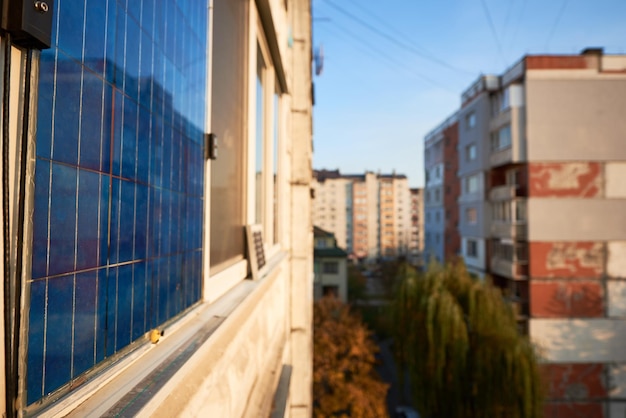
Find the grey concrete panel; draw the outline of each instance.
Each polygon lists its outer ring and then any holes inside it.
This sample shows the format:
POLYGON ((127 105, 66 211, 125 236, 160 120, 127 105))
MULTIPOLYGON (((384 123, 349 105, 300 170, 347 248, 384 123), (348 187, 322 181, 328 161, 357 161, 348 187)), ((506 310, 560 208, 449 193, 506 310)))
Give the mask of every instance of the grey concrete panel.
POLYGON ((626 79, 620 79, 607 77, 592 79, 538 79, 529 75, 527 82, 527 114, 528 158, 532 161, 626 160, 626 79))
POLYGON ((626 240, 626 199, 603 199, 549 198, 529 198, 527 210, 529 220, 528 229, 529 241, 591 241, 626 240))

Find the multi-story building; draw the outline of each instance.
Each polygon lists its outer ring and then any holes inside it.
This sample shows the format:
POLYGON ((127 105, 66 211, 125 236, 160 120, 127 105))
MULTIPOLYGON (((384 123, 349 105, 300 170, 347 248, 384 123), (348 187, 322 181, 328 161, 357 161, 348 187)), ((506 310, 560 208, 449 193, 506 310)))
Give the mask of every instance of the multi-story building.
POLYGON ((457 202, 459 194, 459 181, 456 175, 459 116, 455 113, 432 131, 426 135, 424 148, 426 180, 424 191, 424 228, 425 232, 424 247, 424 262, 428 263, 431 259, 441 263, 452 260, 459 252, 460 244, 458 230, 458 213, 457 202))
POLYGON ((313 187, 315 192, 314 211, 314 224, 335 234, 339 246, 345 245, 347 252, 357 259, 372 261, 381 258, 404 256, 408 254, 410 231, 410 200, 407 176, 395 174, 384 175, 367 172, 362 175, 341 175, 339 171, 318 170, 314 171, 315 180, 313 187))
POLYGON ((330 171, 326 170, 324 171, 316 171, 316 175, 317 181, 313 182, 314 195, 315 195, 313 211, 316 225, 327 231, 332 231, 337 241, 337 245, 342 248, 348 248, 352 240, 352 223, 351 214, 352 186, 351 181, 341 176, 338 170, 330 171))
POLYGON ((2 112, 2 258, 4 285, 0 289, 0 324, 5 343, 0 348, 0 411, 3 416, 196 416, 219 417, 270 416, 309 417, 312 413, 312 292, 313 248, 310 192, 312 173, 311 7, 310 0, 272 1, 75 1, 41 4, 35 22, 52 21, 51 48, 38 53, 30 48, 45 45, 46 35, 32 26, 1 32, 2 112), (244 229, 254 225, 254 240, 246 243, 244 229))
POLYGON ((410 263, 415 266, 421 266, 423 263, 422 255, 424 247, 424 207, 423 188, 410 188, 410 195, 411 203, 410 207, 411 225, 409 243, 409 252, 407 258, 410 263))
POLYGON ((577 55, 532 55, 524 57, 500 76, 482 76, 463 94, 459 120, 459 174, 464 188, 459 203, 464 260, 473 271, 489 273, 515 305, 522 330, 541 348, 548 392, 545 416, 623 417, 626 412, 626 297, 626 157, 626 117, 626 55, 605 55, 601 49, 588 49, 577 55))
POLYGON ((461 185, 461 194, 459 198, 459 232, 461 236, 461 253, 468 270, 482 278, 488 270, 488 242, 490 230, 490 218, 489 205, 486 198, 486 174, 488 170, 489 144, 483 140, 489 137, 490 127, 490 93, 497 88, 499 80, 497 76, 482 76, 462 94, 462 104, 459 114, 459 132, 458 175, 461 185))
POLYGON ((341 248, 337 244, 336 238, 333 234, 314 225, 314 299, 318 300, 323 297, 330 296, 335 297, 345 303, 348 301, 347 268, 347 253, 341 248))

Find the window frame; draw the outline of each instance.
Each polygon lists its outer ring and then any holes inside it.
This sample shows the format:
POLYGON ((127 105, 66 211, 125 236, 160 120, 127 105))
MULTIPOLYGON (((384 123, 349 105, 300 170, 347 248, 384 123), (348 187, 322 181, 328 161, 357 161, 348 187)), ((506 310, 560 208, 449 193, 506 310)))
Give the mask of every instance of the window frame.
POLYGON ((466 242, 465 255, 470 258, 478 258, 478 244, 477 240, 471 239, 467 239, 466 242))
POLYGON ((466 145, 465 149, 465 153, 466 161, 475 161, 477 157, 477 151, 475 142, 470 144, 466 145))
POLYGON ((477 208, 473 207, 468 207, 466 208, 465 209, 465 220, 468 225, 476 225, 478 222, 478 217, 477 208))
MULTIPOLYGON (((271 145, 272 152, 264 152, 263 167, 265 173, 273 172, 273 155, 274 129, 278 130, 276 155, 280 156, 284 146, 285 119, 284 114, 286 110, 272 56, 256 3, 250 1, 247 12, 248 35, 247 44, 248 51, 246 80, 247 120, 244 140, 244 155, 242 163, 246 171, 244 175, 243 202, 244 210, 243 225, 255 223, 255 208, 256 200, 255 181, 256 105, 257 43, 261 49, 267 67, 265 72, 268 82, 263 90, 272 93, 266 95, 264 119, 270 123, 264 123, 265 145, 271 145), (277 127, 274 126, 274 91, 280 92, 278 96, 278 112, 277 127)), ((211 181, 210 177, 211 163, 210 159, 205 162, 205 192, 207 209, 205 211, 205 247, 203 301, 209 303, 214 302, 240 282, 249 277, 248 270, 249 259, 243 253, 241 258, 216 273, 210 274, 210 249, 211 243, 210 218, 211 181)), ((263 210, 272 219, 268 223, 266 215, 263 224, 263 235, 265 255, 268 260, 280 253, 282 228, 277 228, 278 239, 274 240, 273 211, 273 189, 272 176, 265 175, 264 183, 263 210)), ((278 158, 277 165, 276 186, 279 191, 285 179, 282 160, 278 158)), ((211 111, 212 96, 209 90, 206 95, 211 98, 207 107, 207 132, 212 132, 211 119, 211 111)), ((276 219, 280 219, 280 214, 283 210, 281 200, 277 199, 276 219)))

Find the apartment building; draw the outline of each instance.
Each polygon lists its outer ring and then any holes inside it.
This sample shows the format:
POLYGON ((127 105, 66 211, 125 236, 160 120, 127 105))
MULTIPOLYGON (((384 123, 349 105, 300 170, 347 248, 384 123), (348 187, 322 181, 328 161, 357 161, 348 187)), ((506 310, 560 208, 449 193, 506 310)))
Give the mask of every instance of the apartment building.
POLYGON ((314 197, 314 224, 327 231, 332 231, 339 247, 344 249, 348 248, 348 244, 352 242, 352 184, 350 180, 342 177, 338 170, 325 170, 316 172, 317 181, 313 182, 314 197))
POLYGON ((410 208, 411 224, 409 243, 409 247, 408 262, 415 266, 423 265, 423 260, 422 255, 424 247, 424 207, 423 188, 412 188, 409 190, 411 202, 410 208))
POLYGON ((338 170, 315 170, 313 187, 315 195, 313 220, 314 224, 335 234, 339 246, 345 243, 346 250, 355 259, 373 261, 379 258, 391 258, 408 254, 410 235, 410 200, 407 176, 396 174, 376 174, 368 171, 362 175, 341 175, 338 170))
POLYGON ((459 119, 459 176, 462 186, 459 208, 463 255, 470 270, 488 273, 514 303, 521 327, 541 349, 548 392, 545 416, 623 417, 626 412, 626 357, 623 347, 626 342, 626 190, 626 136, 626 55, 605 55, 601 49, 587 49, 579 55, 530 55, 524 57, 500 76, 482 76, 463 93, 459 119))
POLYGON ((0 292, 0 327, 6 343, 0 347, 0 410, 3 416, 207 416, 214 417, 273 416, 309 417, 312 413, 312 296, 313 247, 310 191, 312 175, 311 5, 308 0, 270 1, 75 1, 51 2, 34 20, 43 27, 11 28, 1 36, 3 176, 2 268, 5 280, 0 292), (49 17, 53 31, 46 40, 45 21, 49 17))
POLYGON ((457 176, 457 150, 459 139, 458 127, 459 125, 458 114, 455 113, 425 136, 424 150, 426 181, 424 192, 424 228, 425 232, 424 245, 424 262, 427 263, 432 260, 442 263, 450 261, 460 253, 460 240, 458 230, 459 217, 458 213, 459 183, 457 176))

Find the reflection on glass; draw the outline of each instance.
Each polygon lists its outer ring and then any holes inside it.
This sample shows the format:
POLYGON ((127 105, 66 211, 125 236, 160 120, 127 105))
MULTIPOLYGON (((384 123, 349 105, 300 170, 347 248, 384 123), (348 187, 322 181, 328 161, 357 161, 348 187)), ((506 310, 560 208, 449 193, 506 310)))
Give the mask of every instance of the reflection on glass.
POLYGON ((30 287, 26 388, 29 406, 62 387, 145 334, 150 329, 174 317, 200 299, 201 287, 203 181, 202 136, 204 129, 206 49, 206 1, 191 2, 165 0, 155 9, 147 2, 129 2, 127 10, 116 1, 62 2, 54 9, 53 47, 41 53, 39 96, 33 244, 33 266, 30 287), (176 38, 174 28, 185 36, 176 38))
POLYGON ((224 269, 243 257, 244 251, 244 180, 245 168, 244 163, 245 115, 243 110, 245 101, 246 35, 245 26, 247 19, 246 2, 217 1, 214 5, 214 14, 221 17, 214 20, 213 57, 212 63, 213 79, 221 81, 212 86, 211 129, 218 137, 220 142, 219 158, 211 162, 211 174, 210 265, 212 274, 224 269))
POLYGON ((276 88, 273 99, 273 112, 274 116, 273 131, 273 144, 272 148, 273 152, 273 214, 273 231, 274 243, 279 243, 278 218, 278 206, 277 202, 278 192, 278 151, 280 128, 280 121, 279 94, 278 90, 279 86, 278 80, 277 79, 275 84, 276 88))
POLYGON ((260 47, 257 44, 257 67, 256 90, 256 130, 255 134, 256 138, 255 145, 255 223, 259 224, 263 224, 264 220, 263 212, 264 180, 264 172, 263 168, 264 156, 265 130, 264 87, 265 65, 260 47))

